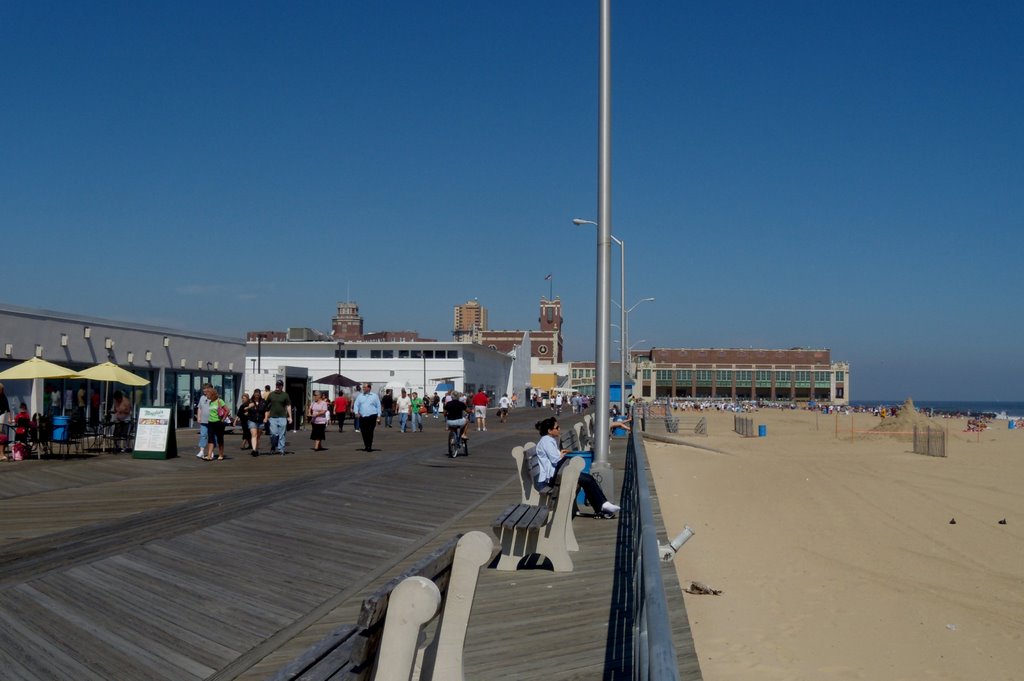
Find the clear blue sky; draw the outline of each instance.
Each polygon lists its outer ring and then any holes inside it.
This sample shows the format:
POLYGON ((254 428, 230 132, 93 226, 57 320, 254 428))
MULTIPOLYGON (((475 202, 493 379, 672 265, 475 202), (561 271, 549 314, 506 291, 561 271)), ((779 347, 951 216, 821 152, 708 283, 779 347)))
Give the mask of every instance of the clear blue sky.
MULTIPOLYGON (((568 359, 592 358, 594 351, 595 230, 569 221, 596 216, 598 2, 131 2, 5 2, 0 5, 0 213, 6 302, 233 335, 255 328, 328 327, 338 299, 358 301, 368 330, 409 329, 448 339, 453 305, 475 297, 488 307, 493 328, 532 328, 549 271, 564 307, 568 359)), ((1024 399, 1021 239, 1024 210, 1024 4, 1013 2, 618 2, 613 14, 613 233, 627 241, 628 304, 653 295, 631 315, 631 339, 662 347, 830 347, 834 358, 853 363, 853 398, 1024 399)))

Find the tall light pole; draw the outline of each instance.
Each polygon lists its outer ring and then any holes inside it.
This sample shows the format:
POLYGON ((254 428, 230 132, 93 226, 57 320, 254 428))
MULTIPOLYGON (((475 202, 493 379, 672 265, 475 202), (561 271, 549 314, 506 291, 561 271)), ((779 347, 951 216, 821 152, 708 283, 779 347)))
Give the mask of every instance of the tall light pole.
POLYGON ((341 390, 342 386, 340 385, 341 377, 341 358, 342 360, 344 341, 338 341, 337 344, 336 356, 338 361, 338 369, 337 371, 339 383, 336 393, 335 397, 341 394, 341 390))
MULTIPOLYGON (((625 373, 623 353, 626 339, 626 323, 625 314, 620 304, 620 322, 619 326, 620 332, 620 396, 619 405, 621 414, 625 412, 625 399, 624 395, 625 385, 625 373)), ((620 300, 625 301, 625 242, 609 233, 610 240, 619 246, 620 252, 620 300)), ((578 218, 574 218, 572 222, 578 226, 587 224, 599 227, 597 222, 578 218)))
MULTIPOLYGON (((640 300, 626 310, 620 304, 619 306, 623 313, 624 319, 624 323, 622 327, 622 347, 628 347, 624 344, 628 343, 628 321, 629 315, 636 307, 645 302, 651 302, 656 299, 653 297, 648 297, 640 300)), ((631 350, 633 346, 628 346, 629 350, 631 350)), ((630 365, 631 363, 631 356, 630 358, 630 365)))
POLYGON ((591 473, 608 497, 614 498, 614 480, 609 458, 610 435, 606 420, 609 413, 610 301, 610 256, 612 223, 611 210, 611 0, 600 0, 599 61, 598 171, 598 212, 596 225, 598 234, 597 241, 596 293, 595 406, 600 426, 595 428, 594 457, 591 473))

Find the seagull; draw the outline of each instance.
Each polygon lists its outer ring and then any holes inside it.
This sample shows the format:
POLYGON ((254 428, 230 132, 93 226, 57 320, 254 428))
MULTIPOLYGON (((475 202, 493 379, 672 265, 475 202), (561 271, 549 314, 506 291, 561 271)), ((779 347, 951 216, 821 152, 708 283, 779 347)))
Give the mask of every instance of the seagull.
POLYGON ((949 524, 953 525, 957 524, 955 518, 952 518, 949 522, 949 524))
POLYGON ((1005 518, 998 521, 998 524, 1005 525, 1007 524, 1007 520, 1005 518))

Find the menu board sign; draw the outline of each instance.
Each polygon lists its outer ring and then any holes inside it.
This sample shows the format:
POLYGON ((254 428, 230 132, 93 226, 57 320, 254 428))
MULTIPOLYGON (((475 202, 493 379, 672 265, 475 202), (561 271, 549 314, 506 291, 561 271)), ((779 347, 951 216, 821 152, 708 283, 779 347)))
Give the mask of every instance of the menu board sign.
POLYGON ((169 407, 139 407, 133 454, 133 458, 150 459, 165 459, 177 456, 177 450, 173 409, 169 407))

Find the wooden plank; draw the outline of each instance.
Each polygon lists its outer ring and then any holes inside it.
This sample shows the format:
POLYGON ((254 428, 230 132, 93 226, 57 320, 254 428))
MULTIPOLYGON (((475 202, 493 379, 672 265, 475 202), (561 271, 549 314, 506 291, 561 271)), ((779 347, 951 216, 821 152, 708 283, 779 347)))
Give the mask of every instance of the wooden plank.
MULTIPOLYGON (((378 431, 379 453, 357 453, 358 435, 330 433, 330 453, 254 458, 229 450, 229 460, 213 465, 194 460, 194 433, 181 433, 181 459, 142 461, 106 456, 88 460, 35 462, 0 468, 0 564, 0 662, 3 678, 58 679, 166 678, 173 672, 188 680, 200 666, 217 669, 206 677, 213 681, 265 679, 329 631, 358 617, 359 603, 412 562, 432 552, 454 533, 486 527, 501 509, 520 500, 521 492, 508 464, 508 449, 536 436, 530 427, 536 415, 514 409, 510 423, 476 437, 471 458, 448 460, 439 422, 427 418, 427 433, 413 437, 378 431), (130 652, 151 639, 187 658, 175 661, 161 651, 130 652), (67 638, 52 640, 53 629, 67 629, 67 638), (21 584, 28 590, 12 602, 21 584)), ((607 627, 618 522, 578 518, 574 525, 581 548, 574 573, 556 575, 544 570, 483 571, 473 607, 464 659, 467 679, 605 678, 605 664, 619 665, 622 641, 607 627), (523 649, 543 651, 539 661, 520 654, 523 649)), ((680 592, 666 580, 673 628, 679 636, 689 636, 680 592)), ((700 679, 693 647, 679 655, 690 663, 687 679, 700 679)))
MULTIPOLYGON (((272 681, 291 681, 299 677, 308 678, 307 672, 329 657, 333 658, 339 649, 343 651, 344 659, 348 659, 350 646, 343 646, 358 630, 357 626, 349 624, 335 628, 316 644, 308 649, 300 656, 284 667, 273 677, 272 681)), ((326 661, 325 666, 332 666, 332 661, 326 661)), ((335 670, 341 665, 335 665, 335 670)))

